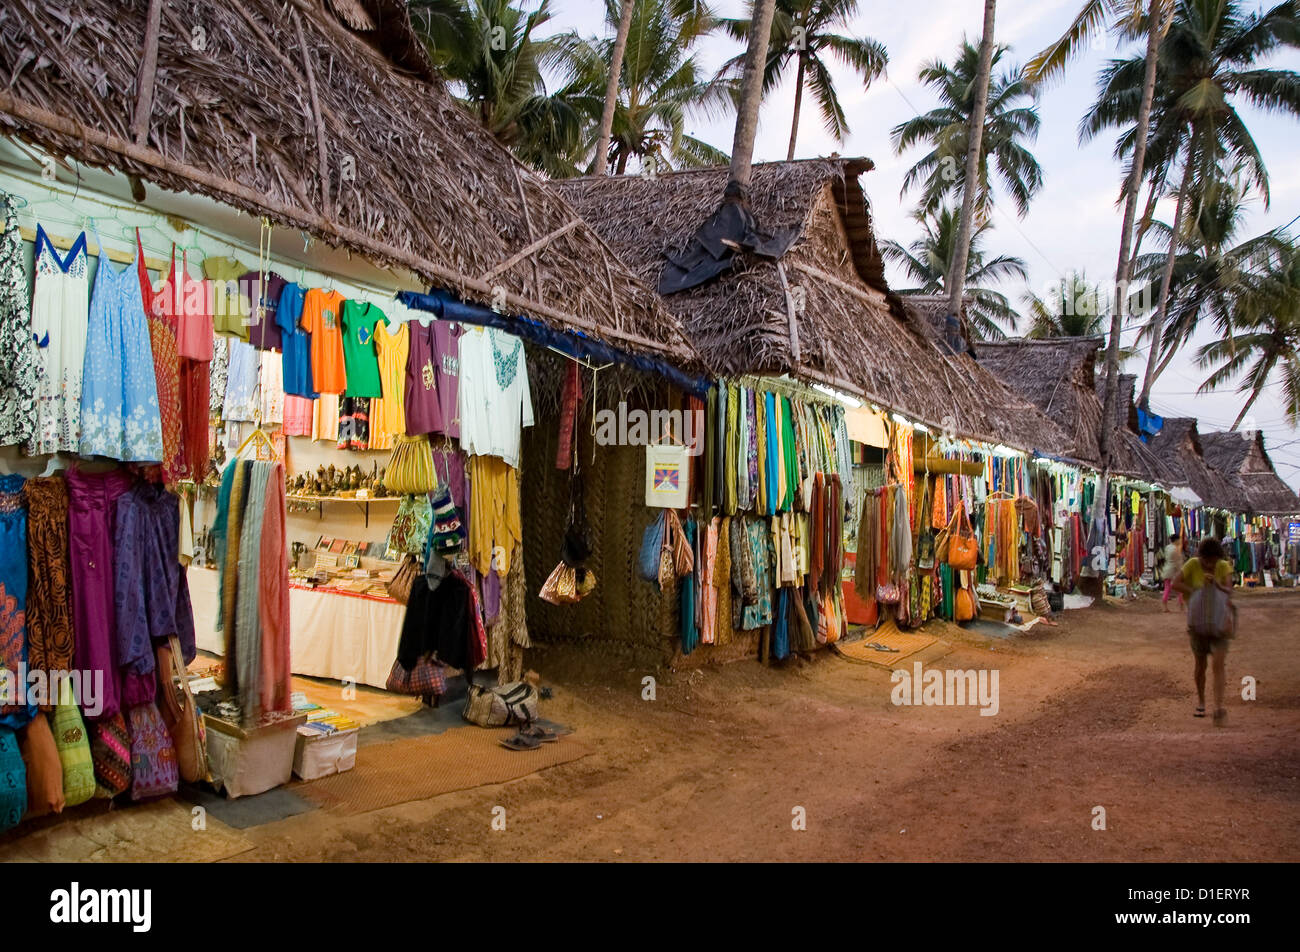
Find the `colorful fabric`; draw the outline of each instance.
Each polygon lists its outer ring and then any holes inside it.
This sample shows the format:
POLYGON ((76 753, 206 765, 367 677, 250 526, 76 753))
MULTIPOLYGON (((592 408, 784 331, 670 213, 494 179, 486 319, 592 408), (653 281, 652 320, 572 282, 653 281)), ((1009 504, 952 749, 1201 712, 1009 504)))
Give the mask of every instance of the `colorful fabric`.
POLYGON ((92 763, 96 784, 96 798, 110 799, 127 790, 131 786, 132 764, 130 736, 125 718, 118 712, 90 725, 92 763))
POLYGON ((130 730, 131 784, 131 799, 136 801, 174 793, 179 787, 179 774, 174 745, 157 708, 152 701, 132 708, 128 713, 130 730))
POLYGON ((26 685, 18 681, 18 674, 29 658, 26 624, 26 607, 28 583, 27 556, 27 514, 22 492, 24 479, 17 475, 0 476, 0 668, 12 673, 14 696, 0 703, 0 726, 16 730, 29 723, 37 710, 26 702, 26 685))
POLYGON ((72 609, 72 597, 69 540, 69 499, 67 483, 61 475, 29 478, 24 487, 28 510, 28 559, 30 584, 27 601, 28 661, 29 669, 47 672, 71 670, 75 648, 72 609))

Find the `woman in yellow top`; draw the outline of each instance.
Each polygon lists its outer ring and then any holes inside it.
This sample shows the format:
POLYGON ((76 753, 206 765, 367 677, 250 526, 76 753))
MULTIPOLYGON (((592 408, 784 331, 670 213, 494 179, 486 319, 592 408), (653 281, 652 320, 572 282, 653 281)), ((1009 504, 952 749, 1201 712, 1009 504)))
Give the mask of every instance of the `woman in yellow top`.
MULTIPOLYGON (((1205 717, 1205 685, 1207 657, 1211 661, 1213 673, 1213 690, 1215 703, 1214 724, 1221 727, 1227 717, 1224 705, 1225 681, 1225 662, 1230 634, 1214 635, 1193 631, 1190 626, 1193 620, 1189 605, 1189 634, 1195 660, 1194 677, 1199 701, 1194 716, 1205 717)), ((1173 580, 1172 587, 1182 595, 1190 596, 1198 590, 1213 585, 1230 596, 1233 578, 1232 567, 1226 558, 1221 543, 1207 536, 1200 544, 1197 555, 1185 562, 1180 576, 1173 580)))

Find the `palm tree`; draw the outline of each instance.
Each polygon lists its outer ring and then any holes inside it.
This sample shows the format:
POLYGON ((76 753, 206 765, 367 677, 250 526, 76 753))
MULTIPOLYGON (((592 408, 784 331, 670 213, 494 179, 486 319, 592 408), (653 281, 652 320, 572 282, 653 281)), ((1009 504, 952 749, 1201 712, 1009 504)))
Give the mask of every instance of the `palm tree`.
MULTIPOLYGON (((716 29, 719 20, 709 7, 698 0, 637 0, 632 11, 613 117, 608 157, 617 174, 623 174, 634 158, 643 169, 663 169, 721 164, 727 161, 727 154, 686 133, 686 121, 692 115, 716 116, 733 106, 736 83, 730 80, 706 78, 693 48, 699 39, 716 29)), ((575 44, 571 49, 566 88, 585 91, 581 97, 594 118, 599 116, 607 88, 615 38, 575 44)), ((606 19, 617 26, 623 11, 619 0, 606 0, 606 19)))
MULTIPOLYGON (((1259 191, 1267 208, 1269 201, 1269 177, 1263 158, 1237 106, 1247 103, 1258 108, 1300 116, 1300 75, 1295 71, 1255 67, 1278 49, 1300 46, 1300 20, 1294 0, 1288 0, 1261 14, 1245 14, 1241 0, 1178 0, 1160 52, 1157 90, 1151 113, 1148 165, 1172 167, 1181 152, 1182 172, 1159 301, 1151 319, 1150 335, 1159 340, 1185 211, 1193 189, 1202 185, 1219 162, 1231 161, 1259 191)), ((1089 140, 1105 127, 1131 123, 1146 63, 1137 57, 1111 63, 1099 77, 1100 97, 1080 124, 1080 139, 1089 140)), ((1138 405, 1147 406, 1159 359, 1159 348, 1152 347, 1138 405)), ((1116 152, 1132 148, 1133 136, 1122 136, 1116 152)))
POLYGON ((609 147, 621 79, 622 65, 630 30, 635 0, 621 0, 620 14, 613 47, 605 98, 595 152, 594 174, 603 175, 606 171, 609 147))
MULTIPOLYGON (((941 105, 893 128, 890 133, 896 154, 923 142, 931 148, 905 175, 903 193, 919 186, 922 190, 921 208, 930 212, 964 187, 969 128, 975 103, 975 82, 979 64, 979 50, 964 40, 953 66, 938 60, 924 64, 918 78, 937 92, 941 105)), ((992 201, 990 186, 990 159, 1001 184, 1010 195, 1021 218, 1027 213, 1029 202, 1043 184, 1042 168, 1025 144, 1035 141, 1040 125, 1035 94, 1018 67, 1004 69, 990 84, 979 154, 977 208, 984 218, 992 201)), ((996 68, 1009 48, 995 45, 990 63, 996 68)))
MULTIPOLYGON (((792 61, 796 66, 794 103, 787 159, 794 158, 804 90, 806 85, 815 96, 826 129, 838 143, 843 143, 849 131, 847 120, 827 64, 827 58, 832 57, 852 69, 862 80, 864 89, 883 74, 889 58, 884 45, 873 39, 856 37, 842 33, 858 12, 859 0, 776 0, 763 76, 764 96, 778 85, 792 61)), ((748 41, 751 19, 725 19, 722 23, 737 40, 748 41)), ((737 75, 743 66, 743 54, 727 62, 721 70, 726 75, 737 75)))
MULTIPOLYGON (((1159 355, 1154 377, 1160 377, 1181 347, 1192 338, 1205 318, 1211 321, 1222 340, 1232 337, 1237 314, 1249 311, 1241 302, 1251 290, 1249 275, 1267 270, 1288 251, 1289 239, 1281 231, 1271 231, 1246 240, 1238 240, 1246 212, 1245 189, 1220 173, 1192 195, 1173 268, 1168 269, 1166 252, 1145 254, 1135 260, 1135 279, 1148 282, 1158 295, 1166 298, 1168 321, 1159 328, 1149 324, 1146 333, 1149 349, 1159 355)), ((1157 222, 1152 227, 1157 236, 1170 241, 1170 228, 1157 222)))
POLYGON ((1281 373, 1280 386, 1274 389, 1282 398, 1288 422, 1293 426, 1300 424, 1300 248, 1287 238, 1278 253, 1270 255, 1268 265, 1261 271, 1247 274, 1243 282, 1245 286, 1237 299, 1234 317, 1235 332, 1200 348, 1197 357, 1202 368, 1217 365, 1200 387, 1199 393, 1215 390, 1240 377, 1237 391, 1249 395, 1231 429, 1236 430, 1278 369, 1281 373))
MULTIPOLYGON (((970 300, 966 313, 972 335, 978 339, 997 340, 1005 338, 1007 330, 1016 331, 1020 316, 1004 295, 990 287, 1008 279, 1024 281, 1029 276, 1025 262, 1017 257, 1006 255, 986 256, 982 243, 992 229, 988 223, 981 223, 971 236, 964 293, 970 300)), ((922 227, 924 234, 905 248, 895 241, 881 241, 881 252, 886 260, 900 266, 914 286, 898 290, 903 294, 937 294, 946 292, 958 230, 957 213, 945 205, 933 216, 915 215, 922 227)))
POLYGON ((537 31, 552 19, 550 0, 542 0, 531 13, 512 6, 510 0, 411 0, 411 21, 438 68, 446 75, 457 98, 498 139, 525 162, 551 174, 573 174, 574 157, 583 148, 588 109, 582 101, 586 91, 569 85, 552 93, 547 90, 543 75, 547 69, 566 67, 576 38, 570 32, 540 39, 537 31))
MULTIPOLYGON (((1085 0, 1084 5, 1063 35, 1029 62, 1025 71, 1031 83, 1041 83, 1062 76, 1068 62, 1101 33, 1111 29, 1122 32, 1146 17, 1146 54, 1143 83, 1137 111, 1132 160, 1126 174, 1122 194, 1124 209, 1115 281, 1116 302, 1127 302, 1127 286, 1131 277, 1132 243, 1137 204, 1143 179, 1151 109, 1156 87, 1156 73, 1161 43, 1169 21, 1173 0, 1085 0)), ((1102 421, 1113 420, 1119 379, 1120 343, 1123 327, 1124 306, 1116 306, 1112 312, 1105 366, 1106 378, 1102 421)), ((1108 468, 1112 426, 1100 427, 1099 448, 1104 468, 1108 468)), ((1097 497, 1099 513, 1106 494, 1101 492, 1097 497)))
POLYGON ((994 47, 995 0, 985 0, 984 18, 974 85, 974 99, 967 130, 967 150, 963 177, 961 215, 955 251, 948 279, 949 304, 948 311, 950 315, 959 314, 963 299, 963 290, 972 236, 976 194, 975 182, 980 169, 984 168, 982 143, 988 103, 994 47))
POLYGON ((1104 334, 1108 315, 1103 303, 1104 299, 1100 285, 1088 281, 1083 272, 1070 272, 1053 285, 1045 298, 1029 291, 1023 298, 1031 324, 1026 336, 1035 339, 1100 336, 1104 334))

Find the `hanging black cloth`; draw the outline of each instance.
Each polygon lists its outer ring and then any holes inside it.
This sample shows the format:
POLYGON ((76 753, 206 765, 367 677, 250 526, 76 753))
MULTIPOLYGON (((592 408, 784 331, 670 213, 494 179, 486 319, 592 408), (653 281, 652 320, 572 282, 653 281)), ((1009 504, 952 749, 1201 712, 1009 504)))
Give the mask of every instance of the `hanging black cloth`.
POLYGON ((397 661, 408 671, 413 670, 419 659, 432 653, 445 665, 462 669, 471 668, 470 641, 474 634, 471 595, 466 581, 457 574, 448 574, 432 589, 425 574, 419 573, 412 584, 397 653, 397 661))
POLYGON ((777 260, 785 254, 798 234, 798 230, 793 228, 772 235, 761 231, 751 210, 746 189, 732 180, 726 187, 721 205, 697 230, 684 250, 678 255, 669 254, 658 284, 658 293, 666 295, 696 287, 731 269, 738 251, 744 251, 768 260, 777 260))

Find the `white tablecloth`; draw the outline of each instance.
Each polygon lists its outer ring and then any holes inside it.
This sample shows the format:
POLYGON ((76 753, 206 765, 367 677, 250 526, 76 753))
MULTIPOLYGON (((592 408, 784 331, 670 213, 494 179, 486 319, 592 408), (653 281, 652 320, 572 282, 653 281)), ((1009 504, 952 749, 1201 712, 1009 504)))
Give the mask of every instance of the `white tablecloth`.
MULTIPOLYGON (((290 667, 293 674, 353 681, 384 688, 396 654, 405 610, 402 604, 290 587, 290 667)), ((194 612, 197 644, 200 649, 218 654, 224 653, 224 634, 215 630, 218 573, 202 568, 192 568, 187 572, 194 612)))

